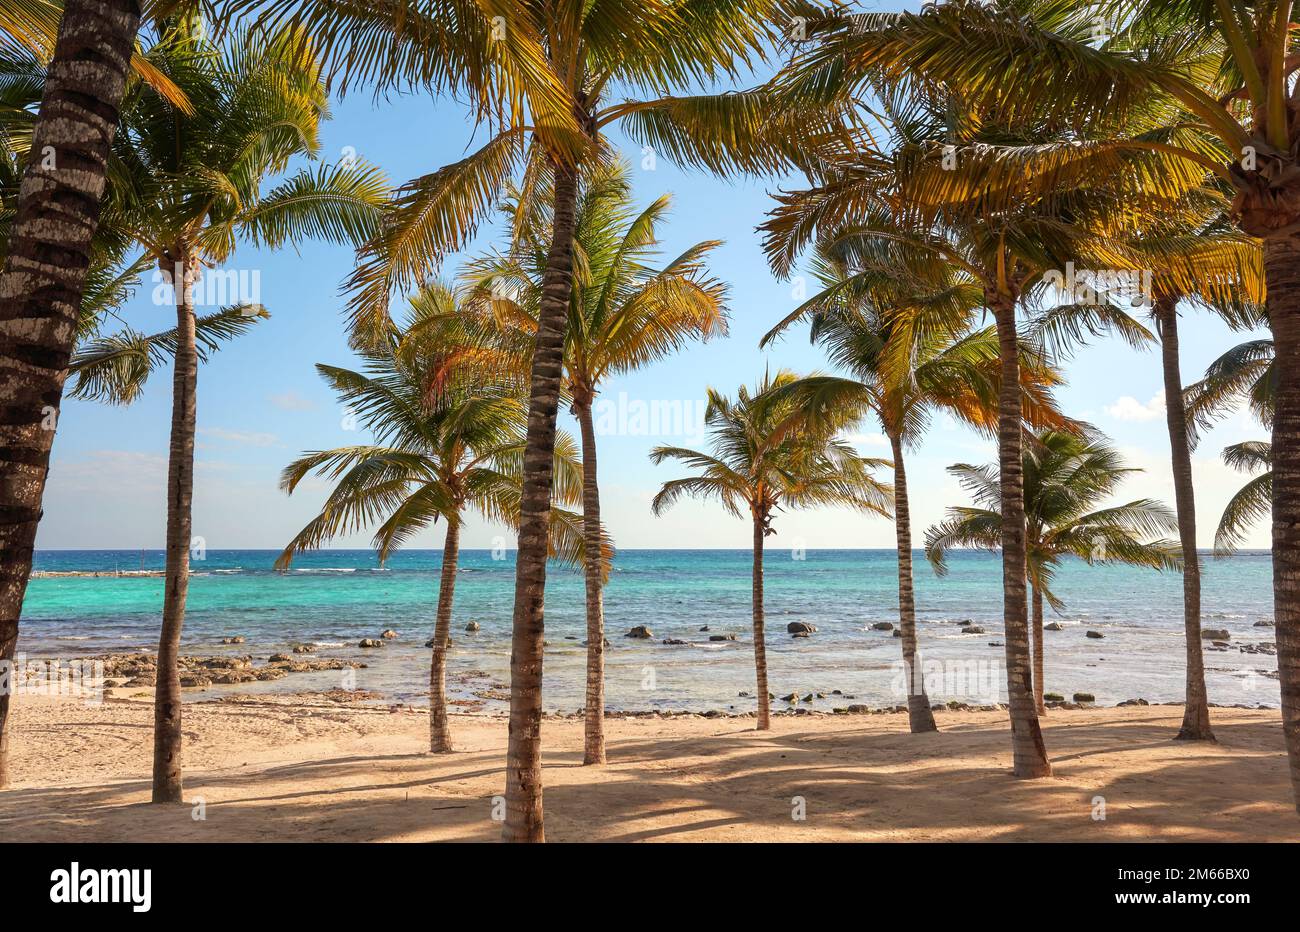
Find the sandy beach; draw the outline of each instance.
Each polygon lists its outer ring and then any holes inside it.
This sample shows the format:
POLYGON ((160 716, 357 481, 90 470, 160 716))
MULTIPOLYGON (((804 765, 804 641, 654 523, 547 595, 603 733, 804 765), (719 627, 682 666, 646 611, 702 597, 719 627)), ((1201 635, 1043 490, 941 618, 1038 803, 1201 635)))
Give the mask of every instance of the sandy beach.
MULTIPOLYGON (((610 763, 602 768, 581 767, 582 722, 549 718, 543 730, 548 841, 1298 841, 1300 826, 1290 795, 1278 710, 1214 709, 1215 746, 1174 742, 1181 710, 1173 706, 1051 710, 1043 723, 1055 776, 1027 783, 1010 778, 1008 724, 1003 712, 937 712, 940 734, 909 736, 904 714, 775 716, 771 733, 756 733, 746 718, 612 718, 607 724, 610 763), (1105 820, 1096 819, 1098 796, 1105 799, 1105 820)), ((148 702, 113 700, 92 707, 70 698, 22 696, 16 705, 13 788, 0 794, 0 841, 493 841, 500 835, 492 798, 503 792, 506 724, 502 717, 453 716, 457 753, 435 757, 424 754, 428 718, 420 709, 395 711, 304 695, 189 703, 185 713, 186 807, 149 805, 152 707, 148 702)))

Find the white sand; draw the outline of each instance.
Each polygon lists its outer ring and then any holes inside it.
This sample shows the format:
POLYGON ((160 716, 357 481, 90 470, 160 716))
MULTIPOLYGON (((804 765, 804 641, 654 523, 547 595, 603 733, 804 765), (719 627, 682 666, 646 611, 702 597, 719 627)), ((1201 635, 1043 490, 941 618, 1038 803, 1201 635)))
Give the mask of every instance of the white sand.
MULTIPOLYGON (((1042 781, 1017 781, 1009 776, 1009 733, 1005 713, 937 713, 940 734, 911 736, 904 715, 776 716, 771 733, 755 733, 749 719, 613 719, 607 725, 610 764, 602 768, 581 767, 581 722, 548 720, 544 726, 547 840, 782 840, 1175 840, 1220 841, 1300 840, 1300 821, 1290 797, 1279 712, 1213 709, 1218 745, 1173 742, 1182 711, 1174 706, 1050 712, 1043 724, 1055 775, 1042 781), (1095 796, 1105 798, 1105 821, 1093 820, 1095 796), (796 797, 803 797, 807 818, 795 820, 796 797)), ((15 701, 14 787, 0 794, 0 840, 403 841, 494 840, 493 797, 503 792, 506 725, 501 718, 453 716, 457 754, 426 756, 427 715, 359 708, 310 697, 244 698, 186 706, 186 799, 204 804, 204 819, 196 821, 194 808, 149 805, 152 709, 148 703, 113 701, 92 708, 70 699, 19 695, 15 701)))

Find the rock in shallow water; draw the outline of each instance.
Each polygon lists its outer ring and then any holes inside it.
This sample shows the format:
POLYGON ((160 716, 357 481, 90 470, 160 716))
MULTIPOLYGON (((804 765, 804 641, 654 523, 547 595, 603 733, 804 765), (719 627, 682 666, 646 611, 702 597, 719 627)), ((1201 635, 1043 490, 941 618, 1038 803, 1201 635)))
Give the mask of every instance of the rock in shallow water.
POLYGON ((797 634, 801 633, 808 634, 814 633, 818 630, 815 626, 809 623, 796 621, 787 624, 787 633, 792 634, 797 634))
POLYGON ((639 625, 630 629, 624 637, 639 639, 651 639, 654 637, 652 632, 647 626, 639 625))
POLYGON ((370 638, 363 638, 358 645, 361 648, 378 648, 382 647, 384 643, 382 640, 370 638))

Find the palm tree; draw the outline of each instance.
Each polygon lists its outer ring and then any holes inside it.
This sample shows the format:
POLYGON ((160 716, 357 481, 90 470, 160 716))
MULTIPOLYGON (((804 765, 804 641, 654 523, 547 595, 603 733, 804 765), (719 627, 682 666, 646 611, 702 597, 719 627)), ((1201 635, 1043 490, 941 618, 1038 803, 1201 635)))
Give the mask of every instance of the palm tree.
MULTIPOLYGON (((587 560, 585 569, 587 638, 584 764, 605 763, 603 573, 600 556, 602 534, 593 407, 605 379, 643 367, 678 350, 690 338, 706 339, 726 333, 725 285, 708 276, 704 262, 718 241, 697 243, 660 268, 652 264, 660 242, 658 230, 668 214, 671 198, 664 194, 639 211, 633 205, 628 167, 621 160, 584 174, 575 213, 575 243, 585 260, 575 269, 566 330, 563 388, 582 432, 583 504, 587 560)), ((490 301, 497 315, 521 329, 527 340, 513 339, 514 345, 530 346, 537 330, 550 235, 548 211, 515 202, 504 207, 515 223, 509 253, 493 253, 471 264, 471 285, 480 300, 490 301)))
MULTIPOLYGON (((374 436, 374 443, 307 453, 284 469, 280 486, 290 495, 312 471, 336 483, 318 514, 284 547, 276 568, 286 568, 297 553, 318 548, 329 539, 379 524, 373 539, 381 564, 394 551, 441 518, 446 524, 430 671, 430 753, 452 752, 445 695, 445 676, 461 531, 466 510, 472 508, 489 521, 517 524, 521 485, 525 404, 518 380, 484 381, 477 370, 454 359, 460 315, 452 290, 436 282, 427 284, 412 300, 409 320, 402 326, 390 325, 388 339, 363 353, 364 373, 320 364, 316 369, 374 436)), ((574 563, 583 556, 584 537, 579 517, 558 507, 551 512, 551 549, 553 555, 574 563)), ((561 434, 556 453, 555 496, 559 503, 577 503, 581 494, 581 469, 572 440, 561 434)))
POLYGON ((1196 537, 1196 517, 1191 455, 1193 430, 1185 403, 1179 356, 1179 307, 1209 309, 1235 329, 1246 329, 1258 324, 1264 299, 1262 255, 1258 242, 1236 230, 1229 222, 1227 196, 1220 185, 1192 191, 1166 218, 1150 223, 1120 245, 1133 253, 1134 262, 1151 270, 1153 294, 1147 308, 1159 338, 1172 472, 1182 551, 1185 649, 1185 696, 1183 722, 1176 738, 1184 740, 1213 740, 1205 678, 1201 628, 1201 569, 1196 537), (1196 291, 1188 292, 1187 283, 1194 283, 1196 291))
POLYGON ((1244 540, 1248 529, 1259 520, 1268 517, 1272 512, 1273 464, 1271 445, 1268 441, 1246 441, 1227 446, 1222 453, 1223 460, 1228 465, 1242 472, 1256 474, 1227 502, 1216 532, 1215 549, 1217 555, 1230 555, 1244 540))
POLYGON ((844 506, 882 515, 889 514, 890 488, 873 479, 869 470, 887 463, 857 457, 850 445, 834 437, 838 430, 856 421, 862 413, 856 405, 824 406, 828 384, 842 400, 857 387, 851 383, 838 385, 822 376, 800 379, 787 370, 765 375, 752 392, 742 385, 734 401, 710 388, 705 420, 712 433, 712 454, 673 446, 657 446, 651 453, 651 462, 681 461, 698 475, 666 481, 651 506, 657 516, 683 497, 717 499, 734 518, 749 514, 753 531, 752 613, 759 730, 770 729, 770 700, 765 649, 763 565, 764 539, 773 533, 774 512, 784 508, 844 506))
MULTIPOLYGON (((834 237, 818 251, 816 270, 823 288, 762 338, 764 346, 796 320, 811 316, 811 340, 826 347, 833 363, 851 373, 861 386, 866 405, 879 421, 892 449, 898 565, 899 621, 911 732, 936 731, 932 709, 924 688, 916 634, 909 499, 904 447, 917 447, 934 413, 942 411, 987 433, 996 431, 1000 372, 998 340, 993 328, 974 329, 983 293, 970 276, 944 263, 931 270, 935 279, 929 288, 909 271, 931 257, 929 253, 899 264, 898 243, 834 237)), ((1059 378, 1031 345, 1021 349, 1026 364, 1021 370, 1024 416, 1034 426, 1066 426, 1048 393, 1059 378)))
MULTIPOLYGON (((1027 558, 1027 576, 1032 595, 1034 701, 1040 714, 1044 713, 1043 630, 1044 600, 1059 613, 1065 605, 1052 589, 1054 575, 1062 559, 1070 555, 1091 564, 1109 563, 1177 570, 1181 564, 1180 544, 1154 535, 1176 531, 1179 523, 1171 510, 1151 499, 1140 499, 1117 506, 1098 508, 1129 474, 1140 470, 1124 467, 1118 453, 1104 441, 1059 431, 1044 431, 1028 440, 1024 456, 1027 558)), ((938 576, 946 573, 946 555, 954 546, 995 550, 1001 546, 1000 486, 997 467, 957 464, 948 469, 974 497, 977 506, 950 508, 946 519, 926 532, 926 554, 938 576)))
MULTIPOLYGON (((181 693, 176 663, 188 589, 197 362, 195 292, 204 268, 212 269, 232 257, 238 239, 272 248, 313 238, 356 243, 373 236, 389 192, 378 171, 366 165, 302 168, 263 193, 262 182, 285 171, 293 157, 316 157, 320 122, 329 116, 322 72, 299 34, 235 35, 220 46, 207 39, 198 17, 181 17, 161 25, 159 39, 144 56, 156 69, 171 77, 197 109, 192 119, 144 84, 135 89, 124 107, 122 126, 113 150, 120 171, 109 194, 135 240, 171 287, 177 319, 169 466, 165 586, 155 702, 154 802, 181 800, 181 693)), ((242 313, 256 313, 256 306, 241 300, 242 313)))
MULTIPOLYGON (((1192 420, 1192 439, 1242 402, 1262 425, 1272 426, 1276 412, 1278 376, 1273 341, 1261 338, 1244 342, 1230 349, 1209 365, 1203 378, 1185 389, 1187 411, 1192 420)), ((1215 552, 1221 555, 1231 554, 1241 544, 1250 526, 1272 513, 1273 474, 1272 445, 1266 441, 1247 441, 1226 447, 1221 453, 1225 463, 1241 472, 1256 473, 1228 502, 1219 523, 1215 540, 1215 552)))
MULTIPOLYGON (((66 0, 31 137, 31 149, 43 156, 27 163, 0 280, 0 450, 0 488, 5 489, 5 507, 0 510, 0 664, 11 665, 15 654, 21 610, 30 570, 66 366, 74 347, 77 321, 106 178, 106 168, 140 18, 139 0, 66 0)), ((0 693, 0 789, 8 784, 8 690, 0 693)), ((6 25, 5 37, 30 38, 17 16, 6 25)))
POLYGON ((805 106, 765 89, 697 94, 693 90, 740 78, 768 56, 798 15, 817 5, 783 0, 729 0, 716 4, 683 3, 676 0, 621 0, 585 6, 493 0, 468 7, 443 0, 356 4, 337 0, 234 0, 235 10, 258 10, 262 24, 294 22, 318 39, 330 59, 344 75, 382 87, 420 87, 461 92, 493 134, 476 153, 404 185, 392 223, 368 246, 351 281, 356 341, 370 338, 394 290, 405 290, 435 271, 440 256, 463 247, 507 180, 518 175, 528 204, 531 189, 544 184, 551 193, 551 229, 532 365, 528 443, 516 576, 511 698, 504 840, 544 842, 540 741, 543 616, 551 465, 574 269, 575 215, 581 172, 611 156, 606 134, 615 125, 644 147, 649 158, 663 157, 720 174, 782 171, 808 163, 808 153, 827 138, 840 136, 843 108, 805 106))
MULTIPOLYGON (((1084 186, 1065 196, 1053 190, 1077 170, 1075 144, 1035 126, 1008 127, 983 124, 953 144, 950 129, 961 100, 911 100, 904 118, 894 122, 896 149, 864 155, 857 149, 823 162, 811 189, 779 195, 777 207, 763 226, 769 258, 776 272, 785 275, 806 243, 851 223, 850 236, 867 241, 899 243, 902 261, 926 256, 924 264, 948 263, 970 277, 982 291, 982 304, 992 312, 999 345, 999 457, 1003 472, 1004 541, 1002 549, 1008 690, 1015 776, 1026 778, 1049 776, 1051 771, 1032 699, 1028 630, 1021 452, 1022 413, 1019 315, 1037 310, 1040 298, 1051 293, 1052 276, 1079 257, 1097 257, 1096 268, 1108 268, 1118 258, 1104 241, 1125 201, 1118 192, 1084 186), (1037 169, 1012 177, 1007 162, 1020 168, 1035 164, 1037 169)), ((1070 302, 1048 312, 1053 327, 1098 329, 1113 326, 1132 340, 1133 334, 1105 302, 1070 302)), ((1130 177, 1127 171, 1114 176, 1119 183, 1130 177)), ((933 269, 919 268, 924 281, 933 269)), ((901 267, 912 273, 915 262, 901 267)))
POLYGON ((885 70, 961 88, 973 112, 1004 114, 1044 109, 1076 126, 1104 123, 1137 112, 1159 112, 1181 127, 1178 140, 1125 131, 1109 144, 1118 149, 1159 151, 1204 176, 1212 174, 1233 189, 1232 219, 1243 233, 1262 240, 1270 321, 1280 361, 1274 443, 1273 524, 1274 599, 1284 728, 1296 805, 1300 812, 1300 364, 1300 160, 1290 142, 1300 133, 1300 111, 1292 106, 1294 13, 1290 2, 1126 0, 1100 5, 1047 3, 1030 0, 985 7, 975 4, 946 4, 915 15, 878 16, 852 26, 839 19, 830 28, 840 38, 827 44, 806 73, 805 87, 834 71, 837 86, 885 70), (1099 16, 1114 24, 1106 41, 1097 42, 1099 16))

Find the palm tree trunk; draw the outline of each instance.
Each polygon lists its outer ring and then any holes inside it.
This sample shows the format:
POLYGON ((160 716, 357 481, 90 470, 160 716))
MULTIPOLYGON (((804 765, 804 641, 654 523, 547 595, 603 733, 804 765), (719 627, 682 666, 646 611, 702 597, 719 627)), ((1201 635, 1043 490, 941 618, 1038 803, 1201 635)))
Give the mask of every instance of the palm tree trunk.
POLYGON ((1272 442, 1273 461, 1272 543, 1275 627, 1283 724, 1296 807, 1300 813, 1300 237, 1266 238, 1264 245, 1270 323, 1274 338, 1277 380, 1272 442))
POLYGON ((604 641, 600 501, 598 484, 596 442, 590 400, 583 400, 574 406, 580 424, 582 443, 583 479, 584 569, 585 573, 587 654, 585 708, 584 765, 603 764, 606 760, 604 733, 604 641))
POLYGON ((503 828, 504 841, 544 842, 540 730, 542 715, 543 613, 557 411, 561 385, 565 332, 572 285, 574 220, 577 192, 577 168, 557 162, 555 169, 553 232, 544 275, 535 348, 532 361, 530 399, 525 451, 513 620, 511 664, 511 697, 507 762, 506 813, 503 828))
POLYGON ((895 510, 898 569, 899 611, 904 670, 907 681, 909 724, 912 733, 932 732, 937 730, 930 702, 924 688, 924 679, 917 643, 913 582, 912 547, 908 490, 901 438, 895 433, 889 433, 894 464, 895 510))
POLYGON ((1168 431, 1169 435, 1177 517, 1183 558, 1183 585, 1186 673, 1184 718, 1177 739, 1213 741, 1204 669, 1200 619, 1201 611, 1200 565, 1196 537, 1195 501, 1189 440, 1180 368, 1177 305, 1177 297, 1159 295, 1154 308, 1160 333, 1168 431))
MULTIPOLYGON (((97 230, 108 155, 140 17, 140 0, 66 0, 32 140, 32 157, 25 171, 0 283, 0 666, 11 667, 15 655, 21 610, 31 568, 34 544, 67 366, 72 351, 92 240, 97 230), (44 157, 47 152, 55 156, 52 168, 44 157)), ((0 789, 8 785, 8 725, 10 694, 0 690, 0 789)))
POLYGON ((1015 301, 999 294, 989 300, 995 314, 1001 360, 1001 375, 998 436, 1002 522, 1002 552, 1004 591, 1004 623, 1009 705, 1013 746, 1013 774, 1019 778, 1049 777, 1051 771, 1034 702, 1028 636, 1028 610, 1026 594, 1026 533, 1022 459, 1023 427, 1015 301))
POLYGON ((757 730, 770 730, 770 705, 765 646, 764 615, 764 587, 763 568, 765 532, 765 518, 755 513, 753 533, 752 604, 752 616, 758 709, 757 730))
POLYGON ((430 753, 450 753, 453 749, 448 724, 445 684, 446 659, 448 653, 459 549, 460 526, 458 520, 449 520, 443 550, 437 610, 430 669, 430 753))
POLYGON ((152 802, 157 803, 182 802, 182 703, 178 659, 188 591, 190 550, 192 546, 192 509, 196 405, 197 357, 193 288, 196 266, 188 252, 179 249, 171 275, 176 294, 177 336, 173 383, 173 401, 168 470, 165 578, 162 626, 159 643, 155 696, 154 750, 152 802))
POLYGON ((1035 708, 1039 715, 1045 714, 1044 695, 1044 630, 1043 626, 1044 616, 1044 597, 1039 589, 1031 584, 1032 606, 1033 668, 1033 691, 1035 708))

